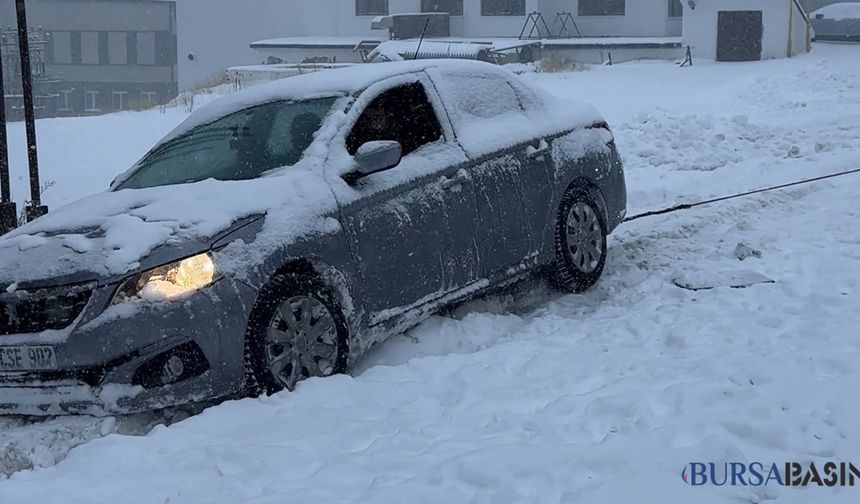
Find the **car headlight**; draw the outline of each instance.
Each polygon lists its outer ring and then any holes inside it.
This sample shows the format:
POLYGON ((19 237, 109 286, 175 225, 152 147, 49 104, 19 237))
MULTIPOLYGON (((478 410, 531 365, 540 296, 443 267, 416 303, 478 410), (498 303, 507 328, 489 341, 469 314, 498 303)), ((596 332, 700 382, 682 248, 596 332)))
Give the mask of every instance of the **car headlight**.
POLYGON ((197 255, 146 271, 124 281, 117 290, 113 297, 112 304, 120 303, 129 299, 141 299, 147 301, 168 301, 182 298, 212 283, 215 279, 216 270, 214 262, 209 252, 197 255))

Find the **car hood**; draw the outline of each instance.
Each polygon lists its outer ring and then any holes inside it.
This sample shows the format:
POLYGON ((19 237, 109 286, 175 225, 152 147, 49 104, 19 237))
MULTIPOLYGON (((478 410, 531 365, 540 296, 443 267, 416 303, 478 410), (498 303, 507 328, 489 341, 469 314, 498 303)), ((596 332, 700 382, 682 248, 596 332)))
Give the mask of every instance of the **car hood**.
POLYGON ((305 170, 296 170, 293 174, 246 181, 206 181, 190 184, 94 194, 58 209, 0 238, 0 289, 15 284, 34 287, 97 280, 106 282, 206 250, 215 242, 249 221, 266 214, 276 214, 278 240, 288 240, 301 233, 300 227, 289 222, 308 222, 334 205, 331 193, 319 175, 305 170))

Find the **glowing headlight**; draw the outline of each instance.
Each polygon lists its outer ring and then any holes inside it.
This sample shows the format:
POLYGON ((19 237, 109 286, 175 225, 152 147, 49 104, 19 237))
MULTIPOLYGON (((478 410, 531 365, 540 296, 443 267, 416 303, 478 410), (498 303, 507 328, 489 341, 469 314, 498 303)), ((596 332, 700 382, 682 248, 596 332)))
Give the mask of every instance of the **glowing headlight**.
POLYGON ((118 289, 111 304, 116 304, 132 298, 137 298, 149 301, 167 301, 181 298, 202 288, 212 283, 215 278, 215 265, 209 253, 204 253, 144 272, 123 282, 118 289))

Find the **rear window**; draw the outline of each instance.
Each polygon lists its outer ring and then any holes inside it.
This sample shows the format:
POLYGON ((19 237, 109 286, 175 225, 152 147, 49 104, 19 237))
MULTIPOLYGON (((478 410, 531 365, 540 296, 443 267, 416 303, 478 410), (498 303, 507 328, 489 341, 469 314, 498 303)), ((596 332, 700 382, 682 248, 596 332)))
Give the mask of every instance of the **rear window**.
POLYGON ((427 69, 438 91, 452 124, 459 143, 470 156, 478 156, 533 140, 545 129, 550 118, 543 100, 525 84, 507 71, 493 67, 483 68, 471 67, 467 69, 438 67, 427 69))
MULTIPOLYGON (((434 80, 442 95, 454 102, 449 105, 449 113, 456 115, 464 115, 482 119, 492 118, 513 113, 522 113, 523 109, 520 97, 510 83, 502 77, 487 73, 474 73, 446 71, 439 71, 439 79, 434 80)), ((460 118, 466 120, 469 118, 460 118)))

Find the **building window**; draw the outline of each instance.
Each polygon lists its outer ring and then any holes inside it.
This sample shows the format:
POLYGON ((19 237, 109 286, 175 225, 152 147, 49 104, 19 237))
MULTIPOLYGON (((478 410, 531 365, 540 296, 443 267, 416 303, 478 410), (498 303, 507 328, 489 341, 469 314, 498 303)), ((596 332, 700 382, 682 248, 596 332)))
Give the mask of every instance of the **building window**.
POLYGON ((81 64, 100 64, 99 32, 80 32, 81 48, 81 64))
POLYGON ((625 0, 579 0, 578 5, 578 16, 625 16, 625 0))
POLYGON ((84 94, 85 104, 85 112, 100 112, 100 109, 98 107, 98 96, 99 92, 92 90, 85 90, 84 94))
POLYGON ((356 16, 381 15, 387 15, 389 11, 388 0, 356 0, 355 5, 355 10, 356 16))
POLYGON ((450 15, 459 16, 463 15, 463 0, 422 0, 421 6, 422 12, 448 12, 450 15))
POLYGON ((157 32, 155 35, 155 42, 156 60, 155 62, 157 65, 168 66, 176 65, 177 61, 177 44, 176 35, 168 32, 157 32))
POLYGON ((154 32, 137 32, 136 43, 137 48, 136 52, 137 60, 137 64, 144 65, 154 65, 156 62, 156 37, 154 32))
POLYGON ((678 17, 682 17, 683 13, 683 8, 680 0, 669 0, 669 17, 672 18, 678 17))
POLYGON ((53 32, 52 36, 53 50, 53 63, 60 64, 68 64, 72 63, 72 41, 71 32, 53 32))
POLYGON ((127 50, 126 59, 128 65, 137 65, 137 36, 136 32, 126 32, 126 46, 127 50))
POLYGON ((140 91, 140 108, 145 109, 150 108, 157 105, 157 92, 153 91, 140 91))
POLYGON ((75 31, 70 33, 71 56, 72 64, 82 64, 82 47, 81 32, 75 31))
POLYGON ((481 0, 481 16, 525 16, 525 0, 481 0))
POLYGON ((58 110, 64 112, 68 112, 73 110, 70 99, 71 95, 74 93, 74 89, 60 90, 60 106, 58 110))
POLYGON ((127 32, 109 32, 108 37, 108 62, 112 65, 123 65, 128 64, 127 32))
POLYGON ((112 103, 114 111, 122 111, 127 109, 125 107, 126 103, 125 96, 129 93, 126 91, 113 91, 112 96, 113 103, 112 103))

